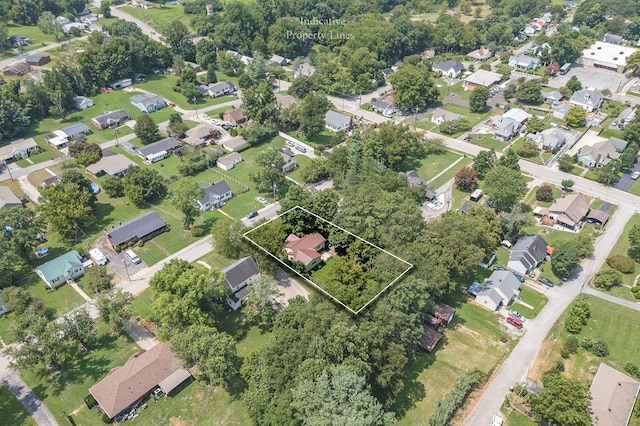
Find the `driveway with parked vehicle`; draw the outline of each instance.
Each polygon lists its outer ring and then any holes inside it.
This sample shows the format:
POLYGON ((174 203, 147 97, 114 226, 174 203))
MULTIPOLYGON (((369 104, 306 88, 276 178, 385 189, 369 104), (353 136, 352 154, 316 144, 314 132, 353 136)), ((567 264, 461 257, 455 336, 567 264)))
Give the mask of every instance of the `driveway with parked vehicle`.
MULTIPOLYGON (((106 237, 102 235, 96 242, 95 246, 108 260, 107 266, 111 268, 122 280, 126 280, 134 274, 147 268, 147 265, 143 262, 135 264, 127 257, 124 250, 118 253, 109 247, 106 241, 106 237)), ((135 247, 131 249, 135 252, 135 247)))
POLYGON ((628 191, 636 182, 636 181, 640 176, 640 163, 636 163, 626 170, 620 179, 613 187, 620 190, 624 191, 628 191))

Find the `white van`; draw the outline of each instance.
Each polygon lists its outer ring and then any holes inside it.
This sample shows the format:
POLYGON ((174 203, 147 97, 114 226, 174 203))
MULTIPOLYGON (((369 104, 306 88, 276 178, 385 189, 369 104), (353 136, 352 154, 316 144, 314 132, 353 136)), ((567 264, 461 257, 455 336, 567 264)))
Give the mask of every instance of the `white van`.
POLYGON ((95 249, 90 250, 89 254, 93 261, 98 265, 103 266, 101 265, 105 265, 109 262, 107 258, 99 249, 95 248, 95 249))
POLYGON ((138 264, 142 261, 141 260, 131 249, 127 249, 125 252, 126 255, 133 264, 138 264))

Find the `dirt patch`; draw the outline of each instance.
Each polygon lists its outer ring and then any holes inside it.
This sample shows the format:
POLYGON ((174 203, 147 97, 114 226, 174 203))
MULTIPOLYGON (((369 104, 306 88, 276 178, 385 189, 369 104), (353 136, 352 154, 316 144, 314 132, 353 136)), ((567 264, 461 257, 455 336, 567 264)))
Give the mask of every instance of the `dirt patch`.
POLYGON ((144 328, 146 329, 155 336, 157 332, 157 325, 154 323, 146 319, 142 318, 141 317, 140 321, 144 328))
POLYGON ((77 415, 79 412, 81 410, 86 406, 84 405, 81 406, 75 409, 69 413, 68 414, 68 415, 73 416, 77 415))
POLYGON ((536 382, 540 382, 542 374, 550 369, 553 363, 557 357, 553 356, 554 351, 559 350, 562 343, 560 337, 554 337, 549 339, 545 339, 540 347, 535 361, 528 375, 529 379, 536 382))
POLYGON ((173 426, 184 426, 187 424, 182 420, 180 419, 175 417, 171 417, 169 420, 170 420, 170 424, 173 426))
POLYGON ((198 392, 196 395, 196 396, 198 400, 202 400, 204 397, 204 393, 202 392, 198 392))

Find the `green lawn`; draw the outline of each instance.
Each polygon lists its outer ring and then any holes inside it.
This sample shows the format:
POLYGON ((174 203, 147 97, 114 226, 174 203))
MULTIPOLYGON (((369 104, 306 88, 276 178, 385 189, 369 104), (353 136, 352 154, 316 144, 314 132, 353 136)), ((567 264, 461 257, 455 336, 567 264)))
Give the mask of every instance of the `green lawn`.
POLYGON ((199 259, 204 262, 213 267, 218 267, 216 268, 223 269, 230 265, 236 260, 230 259, 220 254, 214 249, 214 250, 199 259))
POLYGON ((473 162, 473 158, 465 156, 462 160, 458 162, 455 166, 449 169, 437 178, 428 183, 433 186, 435 190, 436 189, 443 185, 450 180, 454 178, 455 174, 464 167, 469 166, 473 162))
POLYGON ((189 29, 192 16, 184 13, 183 7, 178 4, 174 5, 165 4, 161 6, 158 3, 154 9, 146 9, 130 6, 126 6, 119 9, 148 24, 160 34, 172 21, 179 21, 184 23, 189 29))
POLYGON ((522 301, 535 308, 531 309, 519 303, 514 303, 512 308, 521 313, 527 318, 533 318, 537 316, 546 304, 548 302, 548 298, 541 293, 523 284, 521 287, 520 297, 522 301))
POLYGON ((483 147, 489 149, 493 148, 497 151, 501 151, 507 147, 507 143, 501 141, 497 139, 491 134, 470 134, 470 138, 469 142, 483 147))
POLYGON ((505 419, 505 426, 536 426, 537 424, 536 422, 525 415, 516 409, 513 409, 505 419))
POLYGON ((293 137, 314 147, 314 148, 318 148, 329 145, 332 141, 336 134, 325 128, 319 135, 312 139, 307 138, 300 132, 290 132, 289 134, 293 137))
POLYGON ((634 195, 640 196, 640 180, 639 180, 635 182, 629 190, 628 192, 634 195))
POLYGON ((533 208, 535 208, 535 206, 548 207, 556 200, 562 197, 563 193, 561 189, 554 185, 548 184, 552 187, 553 191, 553 201, 540 201, 536 200, 536 192, 539 187, 535 187, 531 189, 525 198, 523 202, 529 205, 533 208))
POLYGON ((456 309, 456 316, 451 326, 445 331, 444 344, 441 342, 434 354, 420 354, 413 359, 407 370, 406 376, 418 383, 407 385, 398 399, 400 412, 404 407, 410 408, 401 417, 397 425, 412 425, 426 420, 433 412, 437 400, 451 390, 456 379, 461 375, 475 367, 489 374, 507 356, 514 344, 499 322, 500 317, 476 305, 464 302, 461 297, 452 304, 456 309), (508 342, 502 343, 498 340, 503 336, 508 342))
POLYGON ((474 126, 482 121, 486 120, 491 115, 491 111, 486 111, 482 113, 472 113, 468 108, 454 104, 445 104, 442 108, 451 112, 453 112, 463 116, 474 126))
POLYGON ((71 413, 79 410, 73 417, 77 425, 92 425, 101 424, 99 416, 94 412, 87 409, 83 400, 91 386, 103 378, 115 367, 122 365, 134 354, 141 349, 127 336, 112 337, 106 334, 106 328, 99 320, 97 326, 99 333, 99 343, 91 352, 83 356, 79 355, 72 360, 66 370, 63 371, 57 381, 38 377, 28 371, 20 371, 23 379, 43 401, 60 424, 69 424, 62 412, 71 413))
MULTIPOLYGON (((184 95, 174 91, 173 89, 177 82, 177 76, 172 74, 168 75, 148 75, 148 81, 138 86, 143 89, 161 96, 170 101, 174 102, 180 107, 188 110, 201 109, 205 107, 216 105, 238 99, 234 96, 224 96, 216 98, 198 98, 196 104, 189 103, 184 95)), ((219 81, 224 81, 228 77, 223 73, 217 73, 219 81)))
POLYGON ((153 313, 152 304, 154 296, 154 290, 149 287, 141 293, 136 296, 133 301, 131 305, 131 312, 140 317, 149 320, 154 320, 155 318, 153 313))
MULTIPOLYGON (((405 159, 400 167, 402 171, 416 170, 421 179, 427 181, 433 178, 462 157, 460 154, 451 151, 447 151, 443 154, 439 155, 429 155, 423 159, 405 159)), ((457 164, 452 168, 458 169, 457 164)))
MULTIPOLYGON (((31 42, 31 45, 23 47, 23 51, 28 52, 55 42, 56 41, 54 35, 43 33, 41 29, 37 26, 30 26, 22 25, 12 22, 6 22, 7 36, 18 35, 24 36, 29 38, 31 42)), ((0 54, 0 59, 5 59, 20 54, 19 48, 15 48, 6 51, 0 54)))
POLYGON ((6 386, 0 385, 0 417, 2 420, 3 424, 19 426, 36 426, 37 424, 33 418, 28 413, 22 404, 18 400, 9 390, 6 386))
POLYGON ((304 185, 303 179, 302 179, 300 171, 304 166, 308 164, 312 161, 310 158, 303 155, 296 155, 295 159, 299 167, 294 170, 288 174, 289 177, 297 182, 302 185, 304 185))

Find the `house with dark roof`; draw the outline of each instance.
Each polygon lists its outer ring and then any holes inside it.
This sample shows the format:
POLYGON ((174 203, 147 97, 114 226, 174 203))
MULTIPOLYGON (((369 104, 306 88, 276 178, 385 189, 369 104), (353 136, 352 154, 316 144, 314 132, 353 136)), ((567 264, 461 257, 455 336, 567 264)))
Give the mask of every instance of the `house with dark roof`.
POLYGON ((423 324, 423 332, 419 342, 419 346, 428 353, 431 353, 437 346, 443 335, 427 324, 423 324))
POLYGON ((269 61, 278 65, 279 66, 283 66, 288 64, 289 63, 288 59, 287 59, 282 56, 274 54, 270 59, 269 61))
POLYGON ((573 230, 583 221, 589 212, 590 209, 588 201, 580 194, 573 194, 564 196, 558 199, 548 208, 547 215, 558 224, 573 230))
POLYGON ((168 157, 168 155, 177 151, 181 148, 180 142, 174 137, 168 137, 152 143, 141 148, 136 149, 136 153, 147 162, 151 163, 156 162, 168 157))
POLYGON ((191 375, 183 366, 183 362, 171 352, 169 342, 163 342, 153 347, 140 355, 133 357, 122 366, 113 370, 102 380, 89 388, 89 392, 94 398, 109 419, 113 419, 131 407, 148 397, 154 389, 158 388, 168 395, 172 395, 182 384, 191 379, 191 375))
POLYGON ((447 60, 449 61, 439 62, 432 65, 432 70, 440 75, 445 76, 451 78, 456 78, 460 75, 464 68, 462 63, 452 60, 447 60))
POLYGON ((128 169, 137 167, 137 164, 124 155, 111 152, 112 151, 105 150, 110 154, 103 154, 103 157, 97 162, 88 166, 85 170, 97 177, 105 175, 123 177, 128 169))
POLYGON ((404 173, 407 178, 408 182, 411 187, 423 187, 425 192, 425 201, 433 201, 437 196, 437 194, 432 186, 422 180, 419 176, 415 170, 404 172, 404 173))
POLYGON ((223 206, 225 202, 233 197, 233 192, 225 180, 213 184, 201 183, 200 186, 204 192, 202 199, 196 201, 197 202, 201 211, 206 211, 214 208, 218 208, 223 206))
POLYGON ((144 93, 140 94, 136 94, 130 98, 130 103, 137 108, 142 112, 150 113, 161 109, 167 106, 165 99, 157 95, 150 93, 144 93))
POLYGON ((18 56, 16 59, 23 61, 32 66, 41 66, 45 65, 51 61, 51 58, 49 54, 42 52, 36 52, 32 53, 26 53, 18 56))
POLYGON ((22 201, 12 192, 10 188, 4 186, 0 186, 0 209, 20 208, 24 208, 22 201))
POLYGON ((456 310, 452 307, 442 302, 439 302, 434 305, 430 311, 430 315, 440 321, 438 325, 445 326, 449 325, 454 318, 456 310))
POLYGON ((492 311, 498 310, 501 306, 505 307, 512 303, 519 294, 520 282, 511 271, 494 271, 485 282, 483 289, 477 292, 475 300, 480 305, 492 311))
POLYGON ((106 234, 108 245, 115 250, 119 250, 139 241, 146 241, 162 233, 167 229, 167 225, 157 212, 153 211, 149 211, 133 219, 110 230, 106 234))
POLYGON ((622 45, 624 41, 623 37, 619 35, 612 34, 606 33, 603 37, 603 42, 612 44, 617 45, 622 45))
POLYGON ((82 257, 76 250, 72 250, 39 266, 35 270, 36 274, 42 279, 49 288, 55 289, 66 283, 74 280, 84 275, 84 265, 82 257))
POLYGON ((131 118, 128 112, 123 109, 119 109, 119 110, 107 112, 96 117, 92 118, 92 125, 99 129, 113 128, 119 126, 131 118))
POLYGON ((325 127, 330 130, 334 132, 338 132, 347 131, 351 129, 352 125, 352 117, 329 109, 325 115, 325 127))
POLYGON ((19 61, 21 62, 16 62, 7 66, 3 70, 3 75, 9 77, 18 77, 26 75, 30 70, 29 65, 23 61, 19 61))
POLYGON ((316 232, 315 233, 305 234, 302 238, 294 234, 290 234, 285 241, 285 251, 289 260, 292 262, 299 262, 304 265, 305 270, 309 271, 319 264, 321 261, 321 251, 325 250, 327 245, 327 240, 320 234, 316 232))
POLYGON ((225 276, 225 283, 230 290, 232 294, 227 298, 227 302, 234 311, 240 308, 242 304, 251 293, 250 283, 259 277, 261 272, 254 260, 250 257, 244 257, 221 271, 225 276))
POLYGON ((591 401, 592 421, 594 426, 625 426, 629 424, 637 398, 640 393, 640 382, 637 380, 606 364, 601 363, 591 384, 590 391, 591 401))
POLYGON ((507 265, 507 268, 521 274, 529 274, 540 265, 547 255, 548 243, 539 235, 527 236, 519 238, 512 248, 507 265))
POLYGON ((278 150, 282 157, 284 161, 283 169, 282 169, 284 173, 288 173, 296 169, 298 165, 294 157, 295 153, 288 148, 279 148, 278 150))

